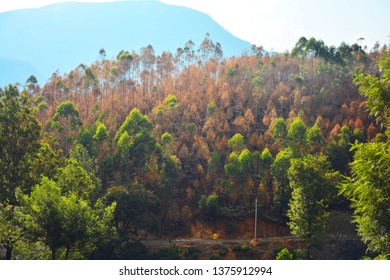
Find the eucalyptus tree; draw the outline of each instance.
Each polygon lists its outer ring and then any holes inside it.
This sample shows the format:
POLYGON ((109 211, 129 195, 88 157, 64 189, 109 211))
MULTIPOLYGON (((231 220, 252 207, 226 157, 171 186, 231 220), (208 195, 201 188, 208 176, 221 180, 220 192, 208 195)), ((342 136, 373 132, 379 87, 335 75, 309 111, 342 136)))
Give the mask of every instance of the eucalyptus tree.
POLYGON ((71 143, 72 145, 74 135, 73 135, 82 124, 79 111, 74 107, 73 103, 69 101, 65 101, 56 107, 56 111, 51 120, 48 124, 48 128, 54 130, 58 131, 59 135, 59 140, 61 144, 61 148, 62 148, 66 156, 69 154, 69 147, 71 143))

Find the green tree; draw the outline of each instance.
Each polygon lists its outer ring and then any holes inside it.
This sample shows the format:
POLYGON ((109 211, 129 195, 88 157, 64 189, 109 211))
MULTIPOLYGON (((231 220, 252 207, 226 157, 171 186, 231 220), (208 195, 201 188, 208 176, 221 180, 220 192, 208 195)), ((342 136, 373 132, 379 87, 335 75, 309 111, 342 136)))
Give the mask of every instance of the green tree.
POLYGON ((178 160, 176 157, 172 156, 168 156, 163 159, 162 167, 160 173, 161 187, 161 191, 164 193, 163 196, 170 195, 172 195, 177 185, 178 180, 180 175, 179 171, 178 160))
POLYGON ((164 102, 168 109, 169 110, 171 110, 178 107, 179 104, 178 103, 176 96, 171 94, 167 94, 169 95, 165 98, 164 102))
POLYGON ((69 154, 69 146, 73 141, 73 137, 71 133, 76 131, 82 124, 79 114, 79 111, 74 107, 73 103, 69 101, 66 101, 57 106, 55 113, 52 118, 51 122, 49 124, 51 129, 57 130, 60 134, 61 149, 62 148, 66 156, 69 154))
MULTIPOLYGON (((23 192, 28 194, 32 187, 37 181, 39 174, 34 174, 33 162, 35 159, 40 148, 39 140, 41 128, 30 107, 30 99, 25 95, 20 95, 16 86, 6 86, 3 92, 0 88, 0 203, 4 209, 2 217, 5 227, 0 227, 0 242, 6 249, 6 258, 11 260, 12 254, 12 249, 15 239, 9 231, 15 224, 12 220, 14 216, 13 212, 18 204, 15 192, 18 187, 23 192)), ((13 231, 16 233, 18 231, 15 227, 13 231)))
POLYGON ((228 161, 224 166, 225 173, 230 177, 234 179, 237 182, 241 182, 242 184, 243 178, 243 174, 240 172, 242 171, 241 164, 239 157, 235 152, 232 152, 229 157, 228 161))
POLYGON ((380 77, 372 75, 365 75, 361 72, 355 76, 354 83, 359 86, 359 92, 367 98, 366 105, 370 110, 370 115, 376 118, 377 122, 382 124, 388 127, 390 119, 390 55, 386 54, 388 55, 383 55, 378 65, 380 72, 380 77))
POLYGON ((286 214, 289 208, 288 204, 291 198, 292 189, 291 189, 289 180, 287 172, 291 164, 291 160, 293 157, 293 151, 289 148, 285 148, 277 154, 275 159, 271 167, 271 173, 275 185, 274 196, 275 213, 282 219, 286 219, 286 214))
POLYGON ((93 135, 93 139, 99 143, 101 143, 108 138, 109 134, 107 129, 105 125, 104 124, 99 122, 97 126, 95 134, 93 135))
POLYGON ((212 101, 208 103, 207 108, 207 114, 208 116, 212 116, 216 111, 217 113, 218 108, 215 102, 213 101, 212 101))
POLYGON ((230 149, 237 153, 241 152, 244 148, 245 144, 244 138, 240 133, 236 133, 232 138, 228 140, 228 145, 230 149))
POLYGON ((341 187, 341 191, 351 202, 355 212, 354 221, 357 225, 359 234, 367 245, 369 250, 375 253, 379 254, 380 258, 390 259, 390 198, 390 149, 388 143, 374 143, 360 144, 362 143, 352 146, 355 151, 354 160, 350 165, 351 167, 352 177, 347 180, 341 187))
POLYGON ((95 210, 88 201, 78 197, 76 192, 62 194, 61 188, 58 183, 43 176, 41 183, 35 186, 30 195, 23 195, 21 194, 19 198, 22 206, 20 214, 24 223, 24 226, 32 241, 38 239, 50 249, 52 259, 57 259, 62 252, 62 258, 68 259, 70 251, 79 251, 77 258, 84 258, 89 254, 93 247, 96 247, 103 239, 108 237, 108 233, 113 234, 112 228, 113 222, 113 214, 116 204, 114 203, 105 208, 101 207, 101 202, 97 201, 95 210), (65 248, 65 253, 60 250, 65 248))
POLYGON ((223 167, 220 155, 219 154, 217 151, 214 151, 211 155, 211 156, 208 163, 208 170, 211 174, 215 174, 215 175, 219 173, 223 168, 223 167))
POLYGON ((326 142, 326 141, 323 135, 322 134, 320 129, 317 124, 314 124, 307 132, 307 140, 308 144, 309 152, 314 153, 319 153, 324 146, 326 142))
POLYGON ((151 133, 153 125, 148 118, 140 113, 138 109, 133 109, 128 116, 115 135, 114 140, 116 144, 116 148, 113 159, 114 159, 114 167, 120 172, 117 172, 121 183, 126 185, 133 181, 136 176, 139 180, 149 169, 148 162, 153 155, 161 155, 162 151, 161 147, 151 133))
POLYGON ((4 204, 0 203, 0 246, 6 249, 6 254, 5 259, 9 261, 12 257, 12 253, 18 241, 22 239, 23 234, 22 229, 18 220, 17 215, 17 206, 12 205, 8 204, 4 204))
MULTIPOLYGON (((95 201, 101 194, 101 188, 102 184, 101 180, 98 176, 98 162, 96 158, 90 155, 83 145, 77 144, 71 152, 71 159, 75 159, 78 163, 67 160, 67 165, 73 165, 73 169, 74 168, 80 169, 78 170, 84 169, 85 173, 82 177, 87 179, 88 176, 91 179, 92 185, 87 193, 87 197, 93 201, 95 201), (77 166, 81 167, 82 168, 77 168, 77 166)), ((77 171, 75 174, 79 174, 77 171)))
POLYGON ((77 138, 77 144, 81 144, 88 152, 91 156, 96 155, 98 151, 97 150, 95 144, 97 141, 93 138, 96 133, 97 128, 96 124, 92 125, 87 125, 80 128, 77 138))
POLYGON ((58 248, 65 246, 64 230, 63 218, 64 209, 61 197, 61 190, 55 182, 44 177, 41 183, 33 188, 33 190, 29 196, 22 197, 23 209, 25 213, 25 226, 30 235, 40 239, 44 244, 50 248, 51 252, 51 258, 56 260, 58 248))
POLYGON ((118 130, 114 137, 114 141, 117 142, 125 131, 130 135, 135 135, 139 133, 143 130, 151 131, 151 130, 153 126, 148 117, 141 114, 139 110, 135 108, 134 108, 126 118, 124 122, 118 130))
POLYGON ((285 141, 288 133, 286 124, 284 118, 277 118, 275 121, 272 134, 273 138, 277 140, 279 142, 277 143, 283 144, 285 141))
POLYGON ((78 198, 79 197, 92 203, 95 202, 99 194, 100 186, 96 186, 91 178, 87 172, 76 160, 71 158, 67 160, 66 165, 58 170, 56 181, 62 192, 66 195, 76 194, 78 198))
POLYGON ((307 128, 306 126, 300 118, 296 118, 291 124, 287 134, 288 146, 292 148, 295 153, 301 154, 305 151, 307 144, 307 128))
POLYGON ((273 157, 268 148, 266 148, 262 151, 261 156, 261 157, 263 168, 264 169, 268 170, 270 168, 273 161, 273 157))
POLYGON ((335 135, 331 141, 326 144, 324 152, 331 164, 333 169, 339 171, 343 174, 349 174, 350 169, 348 165, 352 160, 354 154, 350 151, 351 147, 351 143, 352 145, 356 139, 357 140, 349 128, 349 127, 344 125, 341 129, 339 134, 335 135))
POLYGON ((173 147, 172 146, 173 142, 173 138, 171 134, 167 132, 165 132, 161 137, 161 142, 160 142, 163 147, 164 150, 167 155, 172 154, 173 147))
MULTIPOLYGON (((389 141, 383 142, 359 143, 352 146, 355 153, 353 162, 350 164, 351 170, 351 178, 347 178, 347 181, 341 185, 341 191, 345 196, 351 200, 351 205, 354 209, 354 221, 357 225, 358 229, 358 233, 366 244, 371 252, 378 254, 378 258, 390 259, 390 213, 389 209, 390 201, 390 154, 389 141)), ((390 134, 388 126, 390 119, 389 111, 390 105, 390 56, 387 54, 382 57, 379 63, 380 73, 378 77, 361 73, 356 76, 354 82, 359 86, 359 90, 361 94, 367 97, 367 106, 371 110, 370 114, 373 116, 387 128, 386 134, 390 134)))
POLYGON ((36 87, 38 83, 38 82, 37 78, 33 75, 31 75, 26 81, 26 85, 27 89, 31 92, 34 92, 36 87))
POLYGON ((0 91, 0 187, 0 203, 8 203, 12 205, 16 205, 15 188, 20 187, 24 192, 28 192, 31 186, 36 182, 30 173, 30 164, 40 147, 39 139, 40 135, 40 126, 29 106, 30 101, 28 97, 24 95, 20 95, 18 89, 14 86, 10 85, 4 89, 4 92, 0 91))
POLYGON ((212 194, 208 196, 202 195, 200 200, 199 201, 198 205, 201 212, 206 218, 212 220, 210 221, 215 221, 215 219, 219 216, 220 212, 219 205, 219 198, 217 194, 212 194))
POLYGON ((292 159, 290 168, 288 170, 288 176, 292 190, 292 197, 289 204, 290 208, 286 214, 290 220, 288 224, 292 233, 306 240, 307 242, 309 257, 313 246, 325 232, 325 227, 327 222, 327 218, 329 214, 327 210, 328 205, 336 191, 336 187, 340 180, 340 176, 338 172, 334 172, 330 170, 330 165, 325 156, 318 156, 308 155, 303 158, 292 159))
POLYGON ((121 186, 111 186, 107 191, 105 198, 106 201, 109 205, 116 201, 116 206, 114 214, 116 226, 121 237, 126 240, 129 238, 133 238, 138 235, 138 231, 143 229, 152 232, 157 231, 159 224, 158 225, 159 219, 160 207, 158 199, 154 193, 146 189, 139 183, 136 182, 127 187, 121 186))
POLYGON ((244 149, 240 154, 238 160, 239 158, 240 166, 240 170, 241 176, 245 179, 247 179, 251 174, 253 169, 252 162, 252 155, 248 149, 244 149))

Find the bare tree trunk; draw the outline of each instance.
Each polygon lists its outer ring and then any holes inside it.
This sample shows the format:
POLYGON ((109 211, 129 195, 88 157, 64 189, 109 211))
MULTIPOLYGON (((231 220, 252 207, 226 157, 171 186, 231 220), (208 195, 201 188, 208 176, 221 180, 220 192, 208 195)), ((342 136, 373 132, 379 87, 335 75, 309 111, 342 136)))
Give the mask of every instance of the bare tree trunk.
POLYGON ((51 257, 52 260, 56 260, 56 248, 52 248, 52 252, 51 257))
POLYGON ((66 249, 65 260, 68 260, 69 257, 70 247, 67 247, 66 249))
POLYGON ((6 247, 6 258, 4 259, 9 260, 11 260, 12 254, 12 248, 10 247, 6 247))

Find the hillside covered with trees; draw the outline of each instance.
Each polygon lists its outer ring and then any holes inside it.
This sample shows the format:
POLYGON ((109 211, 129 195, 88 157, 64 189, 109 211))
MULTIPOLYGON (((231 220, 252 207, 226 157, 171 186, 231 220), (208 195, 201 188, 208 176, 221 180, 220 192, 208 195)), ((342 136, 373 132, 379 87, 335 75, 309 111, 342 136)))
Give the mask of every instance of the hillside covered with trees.
MULTIPOLYGON (((299 258, 317 258, 325 239, 335 238, 344 245, 358 236, 369 250, 352 256, 345 253, 331 254, 330 258, 390 258, 390 160, 389 156, 390 54, 388 47, 376 45, 370 52, 357 44, 352 45, 328 46, 321 40, 301 38, 290 53, 268 55, 261 47, 253 46, 251 52, 229 58, 223 57, 223 47, 207 34, 200 46, 188 41, 174 53, 169 52, 155 53, 151 44, 138 51, 123 50, 113 59, 107 59, 104 48, 99 51, 99 59, 90 65, 81 64, 66 74, 54 73, 46 84, 40 87, 34 75, 28 78, 25 85, 10 85, 0 90, 0 257, 8 259, 108 259, 145 258, 139 251, 142 244, 133 241, 185 238, 210 238, 215 231, 223 238, 253 238, 255 200, 258 208, 258 237, 296 235, 305 244, 299 258)), ((278 257, 291 256, 286 248, 278 257)))

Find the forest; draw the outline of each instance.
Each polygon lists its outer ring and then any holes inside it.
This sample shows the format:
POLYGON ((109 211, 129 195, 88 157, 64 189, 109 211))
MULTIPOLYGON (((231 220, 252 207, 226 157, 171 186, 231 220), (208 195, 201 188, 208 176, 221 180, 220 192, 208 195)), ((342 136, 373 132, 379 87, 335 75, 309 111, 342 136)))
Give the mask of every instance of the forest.
POLYGON ((170 240, 180 238, 210 239, 216 231, 221 238, 253 238, 255 206, 258 210, 258 238, 293 235, 302 240, 303 248, 285 248, 272 257, 280 259, 317 259, 325 240, 336 238, 344 248, 354 237, 362 241, 363 251, 329 256, 335 258, 390 259, 390 251, 390 49, 377 43, 371 51, 356 43, 352 45, 328 46, 321 40, 300 38, 290 52, 269 54, 262 47, 254 46, 239 57, 223 57, 223 47, 207 35, 198 47, 190 39, 174 53, 167 51, 156 55, 151 44, 138 51, 123 50, 109 60, 103 47, 96 55, 96 61, 89 65, 81 64, 69 73, 61 74, 57 70, 42 87, 33 75, 25 83, 9 85, 0 90, 0 259, 160 259, 178 257, 167 250, 151 254, 142 242, 146 240, 170 240))

